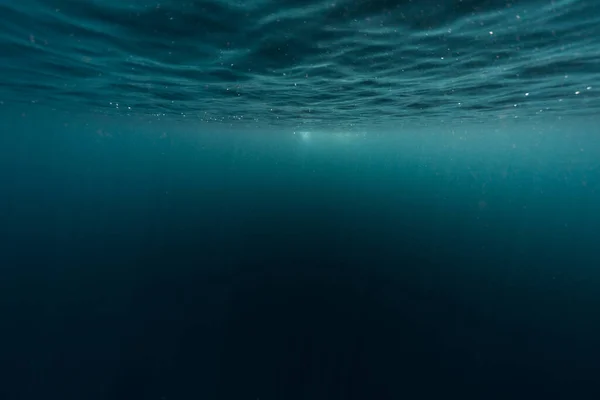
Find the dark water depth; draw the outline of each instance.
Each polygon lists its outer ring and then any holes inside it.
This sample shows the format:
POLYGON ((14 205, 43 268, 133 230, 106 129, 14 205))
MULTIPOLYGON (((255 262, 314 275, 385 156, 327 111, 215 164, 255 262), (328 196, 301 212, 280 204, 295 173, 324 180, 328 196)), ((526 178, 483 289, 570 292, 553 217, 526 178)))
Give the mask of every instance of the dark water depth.
POLYGON ((288 1, 0 0, 0 400, 203 400, 600 399, 600 2, 589 0, 288 1))
POLYGON ((4 117, 1 148, 0 249, 0 314, 2 318, 0 394, 1 399, 358 399, 439 398, 448 395, 478 399, 533 398, 596 398, 600 352, 598 229, 600 225, 600 145, 591 125, 510 126, 497 133, 476 126, 458 131, 431 130, 368 136, 355 144, 334 136, 315 136, 304 142, 279 133, 203 132, 164 121, 162 126, 127 122, 127 117, 91 122, 89 118, 31 112, 4 117))

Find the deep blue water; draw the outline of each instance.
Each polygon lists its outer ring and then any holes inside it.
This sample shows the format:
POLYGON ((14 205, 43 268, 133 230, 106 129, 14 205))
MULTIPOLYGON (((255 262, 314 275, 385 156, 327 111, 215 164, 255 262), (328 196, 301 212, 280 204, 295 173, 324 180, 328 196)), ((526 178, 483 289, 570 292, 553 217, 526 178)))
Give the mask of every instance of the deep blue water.
POLYGON ((589 0, 548 1, 290 1, 0 0, 0 400, 359 399, 598 399, 600 395, 600 3, 589 0))

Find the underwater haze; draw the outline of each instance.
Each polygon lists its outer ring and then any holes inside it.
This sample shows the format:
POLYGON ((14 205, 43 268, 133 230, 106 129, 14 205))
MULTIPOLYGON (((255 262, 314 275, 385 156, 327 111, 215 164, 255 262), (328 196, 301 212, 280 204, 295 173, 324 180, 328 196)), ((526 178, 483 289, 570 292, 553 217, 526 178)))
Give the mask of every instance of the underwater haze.
POLYGON ((600 3, 592 0, 332 0, 328 1, 222 0, 0 0, 0 400, 180 400, 195 399, 307 400, 354 399, 600 399, 600 3))

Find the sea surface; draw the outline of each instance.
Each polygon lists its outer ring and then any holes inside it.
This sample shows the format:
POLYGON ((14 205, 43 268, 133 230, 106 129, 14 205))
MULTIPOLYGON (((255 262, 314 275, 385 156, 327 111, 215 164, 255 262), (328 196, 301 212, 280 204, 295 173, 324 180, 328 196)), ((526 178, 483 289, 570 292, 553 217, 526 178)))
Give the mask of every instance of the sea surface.
POLYGON ((528 117, 545 113, 568 116, 594 115, 600 106, 600 88, 596 87, 600 49, 600 3, 590 0, 453 0, 395 1, 387 0, 303 1, 65 0, 4 0, 0 1, 3 101, 46 104, 75 113, 82 108, 109 115, 162 116, 204 122, 295 125, 314 124, 331 126, 374 125, 430 119, 459 119, 471 120, 528 117))
POLYGON ((593 0, 332 0, 328 1, 260 0, 0 0, 0 400, 140 400, 551 399, 600 399, 600 2, 593 0))

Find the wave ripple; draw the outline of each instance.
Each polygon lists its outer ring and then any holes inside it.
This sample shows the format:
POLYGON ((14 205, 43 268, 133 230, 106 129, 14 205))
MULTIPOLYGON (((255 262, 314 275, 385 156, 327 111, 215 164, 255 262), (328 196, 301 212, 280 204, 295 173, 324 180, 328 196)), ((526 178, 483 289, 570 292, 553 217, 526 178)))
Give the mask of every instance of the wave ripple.
POLYGON ((165 1, 127 0, 0 0, 0 99, 4 102, 35 102, 68 109, 84 108, 104 113, 167 115, 221 122, 239 121, 284 124, 361 125, 399 120, 512 118, 539 114, 570 115, 591 115, 600 111, 600 2, 589 0, 421 0, 417 1, 365 0, 290 1, 274 0, 169 0, 165 1))

